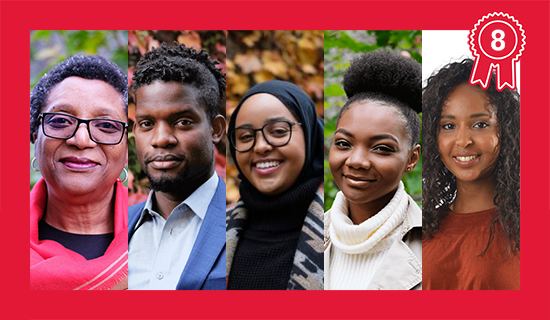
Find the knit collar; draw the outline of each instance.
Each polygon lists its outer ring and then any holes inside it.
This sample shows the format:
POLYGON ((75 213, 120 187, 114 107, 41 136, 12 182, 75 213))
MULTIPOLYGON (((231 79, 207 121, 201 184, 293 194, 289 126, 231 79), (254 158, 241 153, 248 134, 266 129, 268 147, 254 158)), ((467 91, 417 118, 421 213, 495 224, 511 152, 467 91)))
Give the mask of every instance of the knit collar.
POLYGON ((405 218, 408 207, 408 198, 405 192, 403 183, 400 180, 398 188, 395 194, 388 204, 379 212, 359 225, 354 225, 349 216, 349 205, 345 197, 342 192, 338 192, 330 212, 330 237, 333 245, 342 251, 349 254, 359 254, 369 252, 373 252, 381 250, 390 244, 385 243, 395 238, 390 235, 398 233, 397 229, 401 227, 405 218))

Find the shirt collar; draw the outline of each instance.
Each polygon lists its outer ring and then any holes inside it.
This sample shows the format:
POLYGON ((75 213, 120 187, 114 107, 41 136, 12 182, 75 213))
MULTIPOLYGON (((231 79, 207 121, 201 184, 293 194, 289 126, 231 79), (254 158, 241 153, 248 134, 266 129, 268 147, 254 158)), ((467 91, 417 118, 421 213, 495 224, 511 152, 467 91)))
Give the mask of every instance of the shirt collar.
MULTIPOLYGON (((199 217, 203 220, 206 214, 209 205, 216 191, 218 183, 218 175, 215 173, 204 183, 198 188, 185 200, 177 206, 176 206, 172 212, 178 211, 186 207, 188 207, 199 217)), ((153 215, 153 211, 154 191, 151 191, 149 195, 143 210, 142 211, 135 228, 137 229, 141 224, 146 214, 153 215)))

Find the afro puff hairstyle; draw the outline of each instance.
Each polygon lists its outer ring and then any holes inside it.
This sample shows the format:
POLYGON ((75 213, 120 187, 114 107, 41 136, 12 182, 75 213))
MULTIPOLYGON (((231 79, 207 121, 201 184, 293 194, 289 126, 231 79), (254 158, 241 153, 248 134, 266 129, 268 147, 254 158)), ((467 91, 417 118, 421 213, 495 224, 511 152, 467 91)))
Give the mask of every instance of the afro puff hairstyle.
MULTIPOLYGON (((446 216, 456 196, 457 189, 455 176, 445 167, 439 153, 437 137, 443 107, 448 97, 457 86, 468 83, 474 63, 470 58, 462 61, 451 63, 445 66, 428 78, 427 85, 423 90, 423 164, 423 238, 428 241, 439 229, 441 223, 446 216)), ((512 247, 520 249, 520 97, 518 93, 507 88, 500 92, 496 88, 496 77, 494 71, 491 76, 489 88, 485 90, 496 113, 499 127, 499 144, 500 152, 494 170, 496 179, 494 204, 497 208, 497 212, 490 226, 490 236, 485 251, 494 239, 496 222, 500 224, 509 242, 508 253, 512 247)))
POLYGON ((212 60, 209 55, 204 49, 198 51, 193 48, 174 42, 174 46, 170 47, 164 42, 160 48, 154 48, 143 56, 137 65, 134 74, 132 86, 135 94, 140 87, 151 84, 154 80, 171 81, 175 81, 184 84, 189 84, 199 90, 199 101, 204 108, 209 119, 212 120, 219 112, 219 105, 225 95, 226 82, 224 73, 216 66, 219 62, 212 60))
POLYGON ((422 74, 421 65, 413 59, 407 58, 380 49, 369 53, 364 54, 353 60, 344 75, 344 87, 348 100, 341 110, 338 117, 338 121, 344 112, 353 105, 367 100, 375 102, 381 102, 397 108, 403 116, 406 123, 407 131, 411 140, 410 147, 414 147, 420 141, 420 120, 417 113, 422 112, 422 74))
POLYGON ((119 66, 107 59, 100 56, 92 56, 76 55, 68 58, 55 66, 47 73, 42 76, 31 92, 30 101, 30 137, 31 143, 34 143, 34 135, 37 131, 39 124, 38 118, 41 111, 46 104, 52 89, 66 78, 74 76, 90 80, 101 80, 112 86, 116 91, 120 93, 124 107, 127 113, 128 107, 128 80, 127 75, 119 66))

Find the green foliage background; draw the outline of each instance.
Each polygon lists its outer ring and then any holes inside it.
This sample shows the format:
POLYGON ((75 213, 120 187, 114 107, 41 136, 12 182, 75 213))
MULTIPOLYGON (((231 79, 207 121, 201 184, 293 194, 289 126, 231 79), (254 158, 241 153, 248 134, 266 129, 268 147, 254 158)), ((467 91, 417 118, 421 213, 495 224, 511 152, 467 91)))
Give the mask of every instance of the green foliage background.
MULTIPOLYGON (((339 190, 333 179, 328 162, 328 154, 336 128, 336 122, 339 111, 346 101, 346 97, 342 85, 344 72, 350 65, 351 60, 361 53, 373 51, 381 48, 394 51, 404 56, 413 58, 422 64, 422 32, 418 30, 409 31, 405 30, 385 31, 324 31, 324 62, 325 66, 324 79, 325 88, 324 92, 325 126, 324 130, 325 136, 324 178, 325 198, 325 211, 331 208, 335 197, 339 190)), ((419 162, 412 172, 405 174, 402 180, 404 183, 406 192, 421 206, 422 194, 422 156, 419 162)))
MULTIPOLYGON (((100 55, 116 63, 123 71, 127 72, 128 68, 128 52, 127 48, 128 36, 128 31, 75 30, 71 31, 61 30, 40 30, 36 31, 31 31, 30 38, 30 91, 36 85, 39 79, 56 65, 70 56, 77 54, 90 55, 100 55)), ((30 167, 30 190, 41 177, 40 172, 35 172, 30 167)), ((34 155, 34 146, 31 142, 29 165, 34 155)))

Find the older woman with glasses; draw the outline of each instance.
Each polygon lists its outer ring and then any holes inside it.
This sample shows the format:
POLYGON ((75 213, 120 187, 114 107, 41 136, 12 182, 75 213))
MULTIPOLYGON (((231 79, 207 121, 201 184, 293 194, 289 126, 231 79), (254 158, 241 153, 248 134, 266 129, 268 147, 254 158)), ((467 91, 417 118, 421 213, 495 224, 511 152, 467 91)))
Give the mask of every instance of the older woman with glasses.
POLYGON ((229 125, 230 152, 239 171, 241 200, 227 212, 227 289, 252 290, 323 289, 323 219, 323 195, 322 191, 323 175, 323 122, 316 116, 314 103, 302 90, 293 84, 281 81, 270 81, 255 86, 246 93, 232 115, 229 125))
POLYGON ((127 164, 127 76, 117 65, 99 56, 84 56, 76 55, 62 62, 41 78, 31 93, 30 137, 35 149, 35 157, 31 163, 33 169, 40 172, 42 176, 31 192, 30 215, 30 269, 31 289, 74 289, 78 290, 107 289, 127 289, 127 191, 119 177, 127 164))

